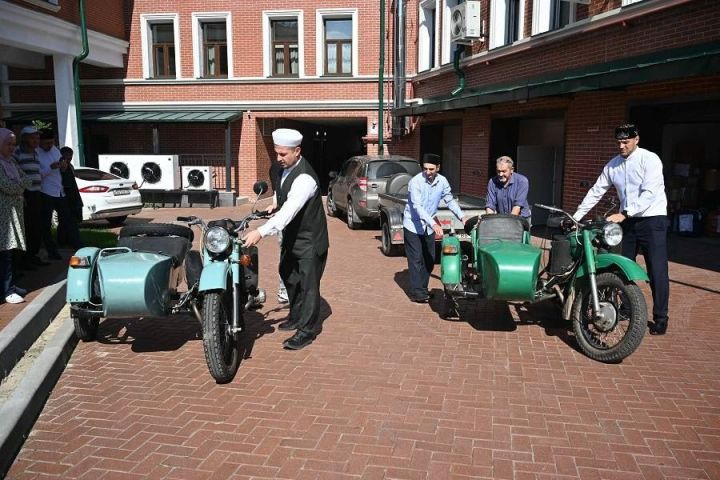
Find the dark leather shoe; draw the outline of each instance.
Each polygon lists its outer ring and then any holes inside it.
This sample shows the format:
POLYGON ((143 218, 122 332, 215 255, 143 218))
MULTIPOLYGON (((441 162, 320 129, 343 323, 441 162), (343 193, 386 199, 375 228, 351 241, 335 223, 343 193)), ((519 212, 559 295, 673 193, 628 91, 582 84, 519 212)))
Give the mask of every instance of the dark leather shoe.
POLYGON ((277 329, 287 331, 291 330, 295 330, 299 327, 298 323, 291 319, 288 319, 278 324, 277 329))
POLYGON ((656 320, 653 324, 649 326, 649 331, 651 335, 662 335, 666 334, 668 324, 667 319, 659 319, 661 320, 656 320))
POLYGON ((283 345, 285 348, 293 350, 299 350, 312 343, 316 337, 315 334, 303 331, 298 331, 291 337, 284 342, 283 345))
POLYGON ((419 303, 428 303, 430 298, 430 297, 426 295, 424 296, 411 296, 409 297, 412 302, 419 303))

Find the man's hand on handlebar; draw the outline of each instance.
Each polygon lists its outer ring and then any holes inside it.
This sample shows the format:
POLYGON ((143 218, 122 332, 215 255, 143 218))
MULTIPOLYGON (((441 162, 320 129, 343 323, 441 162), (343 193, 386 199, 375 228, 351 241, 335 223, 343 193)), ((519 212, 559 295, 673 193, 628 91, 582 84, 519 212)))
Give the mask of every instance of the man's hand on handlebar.
POLYGON ((436 224, 432 226, 434 227, 433 228, 436 238, 441 238, 443 235, 443 230, 441 226, 436 224))
POLYGON ((242 236, 242 240, 245 247, 249 247, 254 245, 258 243, 262 238, 262 236, 257 229, 248 232, 242 236))

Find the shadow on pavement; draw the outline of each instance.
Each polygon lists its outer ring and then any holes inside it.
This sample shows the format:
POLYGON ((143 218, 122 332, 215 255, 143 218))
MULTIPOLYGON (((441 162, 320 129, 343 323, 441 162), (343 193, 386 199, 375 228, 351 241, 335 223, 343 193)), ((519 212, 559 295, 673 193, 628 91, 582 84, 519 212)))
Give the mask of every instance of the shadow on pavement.
POLYGON ((202 338, 202 331, 201 326, 197 319, 189 315, 175 315, 170 317, 160 318, 141 318, 107 319, 100 322, 97 338, 99 343, 110 344, 131 344, 133 352, 144 352, 173 351, 180 348, 189 341, 197 340, 202 338))

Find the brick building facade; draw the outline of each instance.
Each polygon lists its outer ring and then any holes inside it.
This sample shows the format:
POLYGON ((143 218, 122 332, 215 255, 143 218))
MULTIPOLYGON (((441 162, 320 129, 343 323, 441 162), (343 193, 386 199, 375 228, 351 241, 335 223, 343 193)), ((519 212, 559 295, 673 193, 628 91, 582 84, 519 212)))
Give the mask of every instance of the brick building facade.
POLYGON ((420 39, 429 35, 421 20, 441 16, 434 24, 435 51, 419 41, 418 59, 427 59, 412 80, 412 102, 394 113, 411 116, 415 129, 399 143, 421 144, 421 154, 432 149, 446 157, 442 169, 452 171, 454 186, 467 193, 484 194, 489 177, 494 173, 494 158, 508 154, 516 160, 518 170, 531 177, 531 201, 562 205, 571 210, 576 207, 609 158, 615 154, 613 127, 630 121, 639 125, 642 145, 658 153, 663 159, 671 209, 718 207, 720 154, 720 3, 709 0, 590 0, 586 2, 557 0, 484 0, 479 2, 485 37, 460 48, 462 58, 458 65, 465 79, 465 89, 455 96, 450 93, 461 82, 448 53, 449 34, 441 28, 455 1, 420 1, 420 39), (425 131, 438 141, 424 141, 425 131))

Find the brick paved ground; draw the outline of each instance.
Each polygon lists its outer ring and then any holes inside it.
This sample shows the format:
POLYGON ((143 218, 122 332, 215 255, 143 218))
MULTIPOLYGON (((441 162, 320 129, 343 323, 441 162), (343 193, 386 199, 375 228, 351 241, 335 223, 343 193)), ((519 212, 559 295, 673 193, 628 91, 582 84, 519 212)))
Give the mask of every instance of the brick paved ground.
MULTIPOLYGON (((376 230, 349 231, 339 219, 330 220, 331 252, 322 288, 328 315, 323 333, 310 348, 295 352, 282 350, 281 343, 289 335, 274 328, 287 314, 275 302, 277 242, 266 239, 261 245, 263 283, 269 290, 269 302, 261 312, 248 315, 249 334, 244 343, 246 356, 233 383, 216 386, 206 369, 198 326, 189 316, 157 321, 107 321, 100 325, 101 342, 80 343, 8 476, 13 479, 42 478, 126 479, 139 478, 423 479, 468 478, 503 479, 720 479, 720 335, 714 315, 720 293, 719 242, 702 238, 684 243, 687 248, 672 255, 686 262, 714 261, 711 269, 672 263, 671 329, 666 337, 646 337, 638 352, 618 366, 593 362, 575 350, 573 340, 546 308, 525 309, 490 303, 467 311, 461 320, 445 321, 437 316, 437 301, 428 306, 408 303, 401 288, 406 279, 404 258, 385 259, 379 252, 376 230)), ((173 218, 178 211, 157 211, 146 214, 173 218)), ((223 210, 201 212, 218 218, 223 210)))

